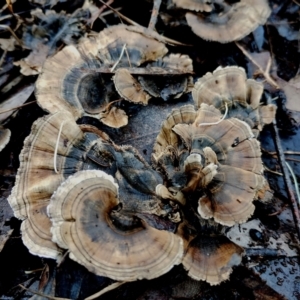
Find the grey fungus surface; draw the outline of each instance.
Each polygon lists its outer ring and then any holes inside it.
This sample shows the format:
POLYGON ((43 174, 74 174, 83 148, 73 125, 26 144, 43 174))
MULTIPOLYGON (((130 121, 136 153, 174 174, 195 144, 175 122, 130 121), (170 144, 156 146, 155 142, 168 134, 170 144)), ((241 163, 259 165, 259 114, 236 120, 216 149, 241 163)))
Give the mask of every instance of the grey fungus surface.
POLYGON ((242 0, 229 4, 224 1, 211 1, 214 2, 218 2, 216 6, 212 4, 211 11, 206 14, 190 12, 186 12, 186 18, 188 25, 192 28, 193 32, 204 40, 220 42, 221 43, 226 43, 242 39, 244 37, 252 32, 260 25, 265 24, 271 13, 271 10, 267 0, 242 0))
POLYGON ((52 231, 54 241, 64 248, 69 249, 71 258, 83 265, 90 271, 99 275, 122 281, 132 281, 140 279, 150 279, 158 277, 170 270, 173 266, 180 263, 183 255, 183 244, 182 239, 170 232, 153 228, 140 219, 130 225, 125 226, 113 210, 118 204, 118 187, 114 182, 113 178, 101 171, 88 170, 79 172, 67 179, 52 196, 48 211, 53 224, 52 231))

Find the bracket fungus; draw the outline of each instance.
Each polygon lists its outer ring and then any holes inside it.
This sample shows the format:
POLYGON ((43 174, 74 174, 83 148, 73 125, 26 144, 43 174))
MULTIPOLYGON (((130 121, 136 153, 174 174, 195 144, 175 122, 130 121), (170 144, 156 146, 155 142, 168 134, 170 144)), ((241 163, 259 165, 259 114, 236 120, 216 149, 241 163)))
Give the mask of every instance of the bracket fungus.
POLYGON ((204 280, 212 285, 216 285, 228 279, 230 274, 232 271, 232 267, 241 264, 242 256, 244 249, 232 242, 224 235, 199 235, 190 242, 186 253, 182 262, 190 277, 196 280, 204 280))
POLYGON ((202 77, 198 79, 192 91, 192 94, 196 107, 200 107, 201 103, 212 105, 218 109, 223 113, 225 113, 227 104, 228 110, 226 117, 233 117, 238 118, 246 122, 254 131, 258 130, 261 131, 263 126, 270 123, 274 120, 276 111, 276 106, 272 104, 264 105, 260 104, 263 92, 263 84, 252 79, 247 79, 246 73, 243 68, 235 66, 230 66, 228 67, 219 67, 212 73, 208 72, 202 77))
POLYGON ((172 0, 178 6, 193 11, 199 11, 198 13, 192 12, 186 12, 186 19, 188 24, 192 29, 194 33, 205 40, 214 41, 225 43, 242 39, 244 37, 255 30, 260 25, 264 25, 271 12, 271 10, 267 0, 242 0, 238 1, 214 0, 210 1, 200 0, 172 0))
POLYGON ((235 118, 231 118, 223 120, 220 111, 202 102, 197 112, 189 105, 173 111, 164 123, 155 143, 152 157, 154 164, 166 174, 169 186, 174 186, 185 194, 199 191, 202 195, 199 200, 198 211, 201 217, 206 219, 213 218, 217 222, 224 225, 231 226, 237 223, 243 223, 253 214, 254 210, 253 200, 259 198, 259 192, 263 190, 266 182, 262 174, 263 168, 259 143, 255 138, 248 124, 235 118))
POLYGON ((15 185, 8 199, 16 217, 23 220, 21 227, 23 241, 31 253, 44 257, 54 258, 55 259, 60 257, 62 251, 51 240, 50 228, 51 224, 46 212, 46 208, 52 194, 63 180, 79 170, 86 169, 104 169, 109 170, 110 161, 109 154, 101 150, 104 144, 109 142, 106 135, 88 126, 83 126, 83 130, 76 124, 72 114, 66 111, 61 111, 39 119, 33 124, 31 133, 25 140, 23 148, 20 155, 20 166, 17 173, 15 185), (100 167, 101 162, 106 167, 100 167))
MULTIPOLYGON (((103 30, 97 35, 83 41, 77 46, 71 45, 64 48, 54 56, 47 59, 36 84, 36 95, 39 105, 48 112, 55 112, 62 109, 69 110, 77 118, 84 116, 91 116, 99 119, 108 126, 118 128, 128 123, 128 117, 124 111, 115 105, 117 101, 111 101, 118 99, 119 95, 126 100, 135 103, 140 103, 146 105, 152 96, 143 90, 140 84, 133 74, 137 69, 142 68, 140 75, 152 73, 153 68, 145 68, 141 65, 154 61, 165 56, 168 50, 165 45, 154 36, 143 32, 133 31, 134 26, 117 25, 103 30), (115 74, 113 83, 110 78, 115 74)), ((189 71, 192 67, 192 61, 184 57, 180 66, 185 67, 187 60, 189 63, 189 71)), ((185 82, 182 90, 176 94, 189 90, 185 82)), ((186 68, 170 71, 184 73, 186 68)), ((163 70, 163 66, 159 69, 163 70)))
POLYGON ((132 147, 128 146, 119 147, 113 143, 105 133, 90 125, 77 125, 72 114, 66 111, 60 111, 37 120, 33 125, 31 133, 25 140, 23 149, 20 155, 20 165, 16 179, 16 183, 8 200, 17 218, 23 220, 21 227, 23 241, 31 253, 44 257, 60 259, 62 251, 52 240, 52 236, 50 231, 51 223, 46 212, 46 208, 53 193, 64 180, 78 171, 87 169, 104 170, 110 174, 115 175, 117 171, 122 175, 126 183, 124 189, 128 190, 131 185, 135 188, 135 193, 131 193, 122 203, 125 209, 133 213, 154 213, 165 216, 173 210, 166 211, 156 194, 156 187, 163 182, 161 176, 147 164, 132 147), (129 201, 133 195, 136 201, 129 201))
POLYGON ((130 218, 125 221, 114 211, 118 204, 118 186, 111 177, 101 171, 88 170, 79 172, 67 179, 52 196, 48 210, 53 226, 51 230, 53 234, 53 240, 62 248, 69 249, 71 258, 83 265, 90 271, 99 275, 122 281, 131 281, 139 279, 150 279, 155 278, 167 272, 175 265, 181 263, 183 252, 183 243, 181 238, 170 232, 153 228, 138 218, 130 218))

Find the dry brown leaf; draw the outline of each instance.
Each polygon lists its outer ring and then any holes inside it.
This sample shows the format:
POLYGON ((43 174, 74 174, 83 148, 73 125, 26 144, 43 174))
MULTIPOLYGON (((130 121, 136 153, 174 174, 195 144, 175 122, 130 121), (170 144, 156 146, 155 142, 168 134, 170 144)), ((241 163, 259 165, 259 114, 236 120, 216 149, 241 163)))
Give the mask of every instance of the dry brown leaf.
MULTIPOLYGON (((288 82, 277 76, 277 67, 275 66, 272 68, 271 66, 270 74, 279 86, 284 92, 286 96, 286 108, 295 111, 300 112, 300 97, 299 99, 300 91, 300 75, 293 78, 288 82)), ((271 58, 270 52, 264 51, 265 52, 251 54, 252 58, 265 70, 267 67, 268 63, 271 58)), ((255 66, 252 65, 252 70, 249 71, 253 74, 255 74, 255 66)), ((266 86, 266 88, 272 92, 275 91, 270 87, 266 86)))
POLYGON ((5 120, 14 112, 13 110, 2 113, 1 112, 4 111, 8 110, 21 105, 25 103, 32 93, 34 89, 34 83, 31 83, 20 90, 15 94, 11 97, 0 104, 0 123, 1 122, 5 120))
POLYGON ((299 75, 289 80, 291 81, 287 82, 279 78, 280 79, 280 83, 285 93, 286 97, 286 107, 287 109, 295 111, 300 112, 300 75, 299 75))
POLYGON ((49 47, 47 45, 41 44, 40 44, 38 48, 31 51, 31 53, 26 58, 16 62, 15 61, 13 65, 20 66, 20 71, 23 75, 27 76, 40 74, 42 66, 44 62, 45 61, 49 51, 49 47))
POLYGON ((16 41, 15 38, 12 37, 8 39, 2 39, 1 37, 0 42, 0 48, 5 51, 14 51, 15 49, 15 45, 16 41))

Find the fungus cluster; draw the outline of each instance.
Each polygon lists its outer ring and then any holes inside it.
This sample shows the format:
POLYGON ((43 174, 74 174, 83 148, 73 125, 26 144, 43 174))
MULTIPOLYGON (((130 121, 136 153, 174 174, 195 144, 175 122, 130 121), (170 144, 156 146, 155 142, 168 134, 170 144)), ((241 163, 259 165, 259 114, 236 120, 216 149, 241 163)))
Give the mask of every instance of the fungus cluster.
MULTIPOLYGON (((253 201, 263 195, 266 183, 263 174, 260 145, 254 134, 273 119, 275 111, 275 106, 259 106, 263 88, 259 83, 247 79, 243 69, 236 67, 226 67, 207 74, 198 80, 192 92, 197 110, 191 104, 172 111, 164 122, 155 142, 152 156, 155 169, 148 165, 133 147, 115 145, 106 134, 93 126, 76 124, 76 109, 55 112, 36 121, 30 134, 26 139, 20 157, 20 166, 16 179, 16 183, 8 200, 17 218, 23 220, 21 227, 23 242, 33 254, 60 260, 64 251, 69 251, 70 258, 85 266, 90 272, 122 281, 130 281, 155 278, 166 273, 175 265, 182 263, 189 276, 197 280, 204 280, 214 285, 228 279, 233 267, 241 262, 243 249, 228 239, 224 234, 225 227, 244 222, 254 213, 253 201)), ((156 63, 157 68, 160 64, 173 65, 167 60, 156 63)), ((133 50, 130 55, 137 55, 133 50)))
POLYGON ((186 14, 186 19, 188 24, 196 35, 206 40, 224 43, 239 40, 252 32, 260 25, 264 25, 271 12, 271 10, 267 0, 243 0, 237 1, 215 0, 173 0, 173 3, 179 8, 190 10, 186 14))
POLYGON ((166 176, 165 186, 171 193, 182 193, 185 200, 180 202, 181 206, 182 222, 179 226, 177 232, 184 240, 185 252, 182 263, 192 278, 199 280, 204 280, 212 284, 217 284, 228 278, 233 266, 239 264, 243 253, 243 249, 229 240, 224 234, 224 227, 246 222, 254 212, 253 200, 263 197, 266 186, 266 181, 263 176, 263 167, 261 157, 260 145, 256 137, 264 124, 269 124, 275 116, 276 108, 272 105, 261 106, 260 102, 263 90, 262 84, 247 78, 244 69, 236 67, 217 68, 213 73, 208 73, 197 81, 192 92, 197 110, 191 105, 187 105, 173 111, 164 122, 155 142, 152 156, 155 167, 166 176))
POLYGON ((36 88, 36 95, 39 105, 47 111, 53 113, 62 109, 68 110, 77 118, 84 116, 91 116, 99 119, 105 124, 111 127, 118 128, 128 123, 128 117, 123 109, 119 108, 117 99, 122 98, 132 103, 146 105, 151 97, 160 97, 167 101, 170 97, 179 97, 184 93, 190 91, 193 83, 190 75, 193 71, 191 59, 185 55, 173 55, 165 56, 168 51, 166 47, 160 40, 159 35, 132 26, 116 25, 101 31, 98 35, 84 40, 77 46, 69 45, 45 62, 42 72, 37 81, 36 88), (169 89, 165 89, 164 81, 169 83, 169 89))

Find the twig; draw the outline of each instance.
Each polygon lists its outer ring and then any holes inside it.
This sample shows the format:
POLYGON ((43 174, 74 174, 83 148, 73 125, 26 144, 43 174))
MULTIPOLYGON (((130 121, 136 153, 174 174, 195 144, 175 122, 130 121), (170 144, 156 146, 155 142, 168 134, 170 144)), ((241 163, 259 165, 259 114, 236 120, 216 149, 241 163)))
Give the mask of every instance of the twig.
POLYGON ((124 52, 126 48, 126 43, 125 43, 122 48, 120 55, 118 59, 115 63, 111 69, 111 72, 113 72, 116 67, 119 63, 123 56, 124 52))
MULTIPOLYGON (((91 28, 93 28, 94 23, 96 20, 97 19, 98 19, 107 6, 106 5, 102 5, 104 6, 100 7, 95 18, 94 19, 93 21, 92 19, 91 28)), ((106 4, 109 5, 110 5, 115 1, 113 0, 108 0, 106 4)))
POLYGON ((291 174, 293 179, 296 192, 298 200, 299 206, 300 204, 300 196, 298 184, 296 177, 290 165, 286 162, 286 166, 287 166, 291 174))
POLYGON ((130 19, 115 9, 113 8, 108 4, 101 0, 99 0, 102 4, 106 6, 119 16, 121 18, 130 24, 136 26, 142 27, 142 26, 130 19))
POLYGON ((57 153, 59 142, 60 137, 62 130, 63 126, 65 122, 66 121, 63 121, 60 126, 59 132, 57 138, 54 154, 53 165, 54 163, 54 169, 55 173, 59 174, 57 173, 59 173, 56 167, 57 161, 56 163, 57 153))
POLYGON ((264 165, 264 170, 268 172, 276 175, 283 176, 283 174, 279 172, 275 171, 272 170, 265 166, 264 165))
POLYGON ((260 73, 264 76, 266 81, 271 85, 277 89, 279 89, 280 88, 278 84, 272 79, 269 73, 272 61, 271 62, 271 57, 269 60, 265 71, 262 68, 252 57, 239 43, 235 42, 236 45, 251 62, 259 69, 259 73, 260 73))
POLYGON ((57 268, 59 268, 64 261, 65 261, 66 257, 70 252, 70 250, 67 250, 64 254, 60 260, 57 265, 57 268))
POLYGON ((153 7, 151 16, 150 21, 148 27, 150 29, 155 30, 155 26, 156 24, 159 11, 161 3, 162 0, 153 0, 154 4, 153 2, 153 7))
POLYGON ((7 30, 11 33, 11 34, 16 40, 20 46, 23 46, 23 43, 22 42, 17 36, 11 28, 12 27, 10 27, 7 25, 0 25, 0 28, 7 30))
POLYGON ((198 124, 198 127, 203 126, 216 125, 223 121, 226 117, 228 112, 228 106, 226 102, 225 103, 225 112, 223 116, 219 121, 210 123, 202 123, 198 124))
POLYGON ((32 101, 22 105, 9 109, 8 110, 0 111, 0 114, 15 110, 26 106, 37 102, 35 99, 34 101, 32 101))
MULTIPOLYGON (((291 202, 291 207, 295 224, 296 229, 298 236, 299 239, 300 237, 300 217, 299 210, 297 202, 293 188, 289 174, 288 168, 286 164, 285 157, 283 153, 283 151, 280 139, 279 132, 277 127, 276 120, 274 119, 272 124, 274 135, 274 140, 278 155, 278 157, 283 174, 284 181, 287 189, 288 196, 291 202)), ((269 103, 270 102, 270 98, 269 97, 268 102, 269 103)))
POLYGON ((21 284, 19 284, 20 287, 25 290, 28 291, 33 294, 46 298, 52 300, 72 300, 68 298, 63 298, 51 296, 46 295, 37 291, 33 291, 32 289, 27 288, 21 284))
POLYGON ((126 283, 126 281, 122 281, 124 282, 116 282, 108 286, 95 294, 88 297, 83 300, 91 300, 95 299, 99 297, 105 293, 106 293, 117 288, 122 285, 126 283))
POLYGON ((286 203, 281 209, 273 213, 267 215, 270 216, 274 216, 278 215, 283 211, 284 211, 287 206, 286 203))
MULTIPOLYGON (((173 45, 186 46, 191 46, 166 37, 164 36, 159 35, 157 32, 151 29, 146 28, 137 23, 125 16, 115 9, 105 3, 104 1, 100 0, 99 0, 101 3, 105 5, 115 13, 121 18, 130 24, 140 28, 143 30, 147 30, 147 29, 153 33, 154 33, 160 37, 160 41, 173 45)), ((131 28, 132 31, 135 31, 134 28, 131 28)))

